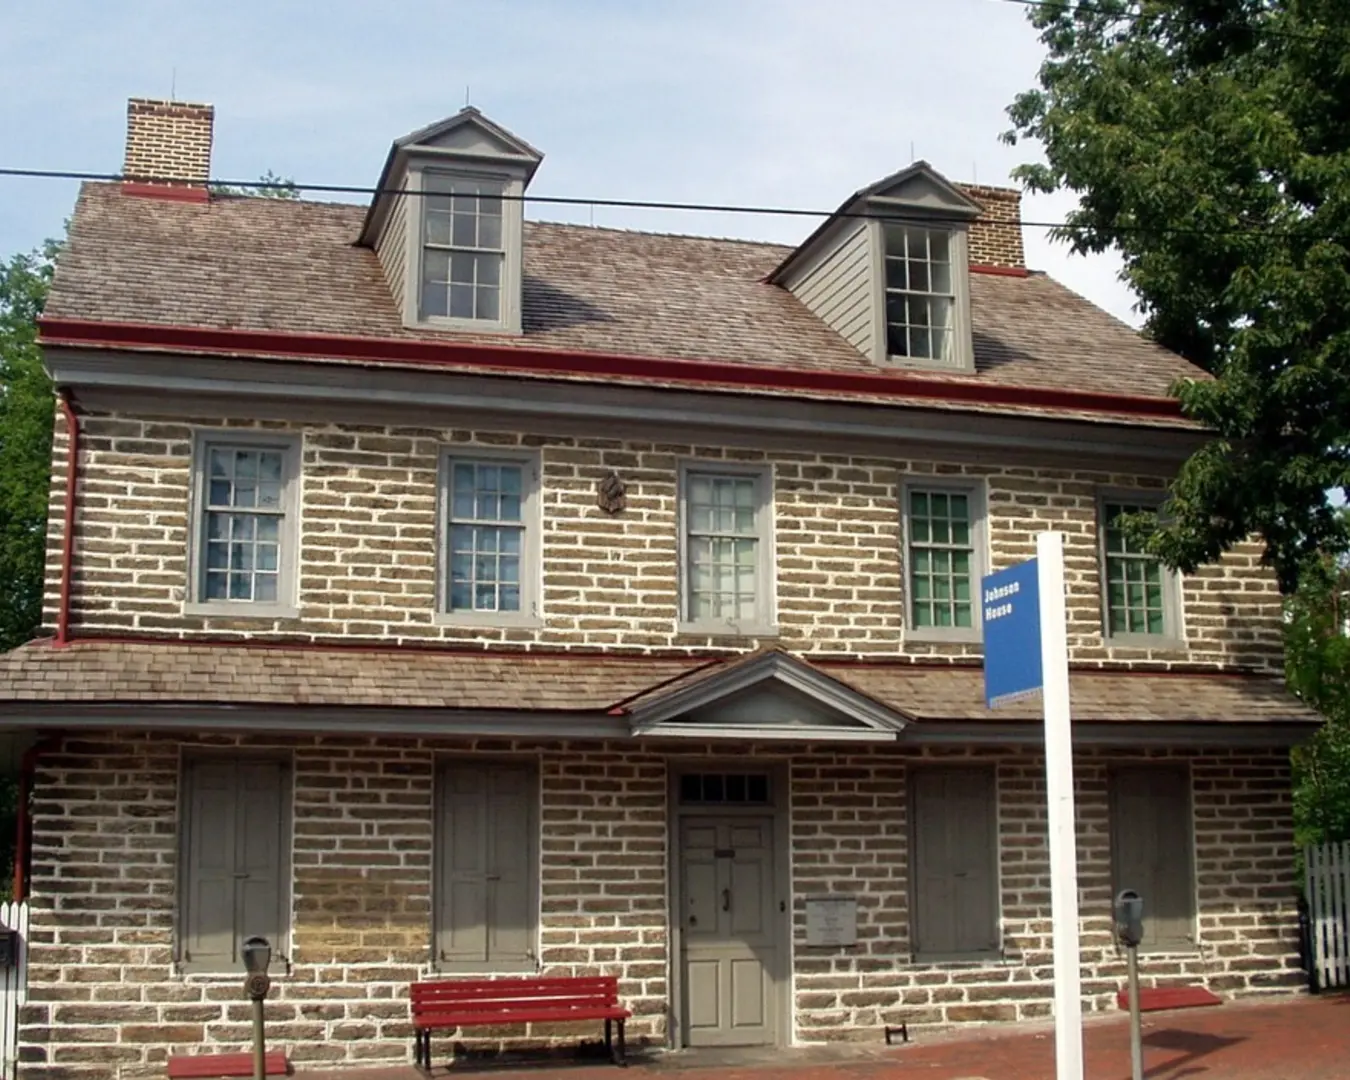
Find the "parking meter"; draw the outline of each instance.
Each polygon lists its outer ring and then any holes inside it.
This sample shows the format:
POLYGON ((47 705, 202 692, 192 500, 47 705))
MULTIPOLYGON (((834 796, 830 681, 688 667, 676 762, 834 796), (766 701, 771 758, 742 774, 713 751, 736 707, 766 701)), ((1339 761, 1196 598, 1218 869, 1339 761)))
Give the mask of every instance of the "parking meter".
POLYGON ((1130 1025, 1132 1080, 1143 1080, 1143 1061, 1139 994, 1138 947, 1143 937, 1143 899, 1135 890, 1126 889, 1119 892, 1115 901, 1115 920, 1118 939, 1126 948, 1130 1025))
POLYGON ((1116 896, 1115 907, 1116 932, 1122 944, 1130 948, 1137 947, 1143 940, 1143 899, 1135 890, 1125 889, 1116 896))

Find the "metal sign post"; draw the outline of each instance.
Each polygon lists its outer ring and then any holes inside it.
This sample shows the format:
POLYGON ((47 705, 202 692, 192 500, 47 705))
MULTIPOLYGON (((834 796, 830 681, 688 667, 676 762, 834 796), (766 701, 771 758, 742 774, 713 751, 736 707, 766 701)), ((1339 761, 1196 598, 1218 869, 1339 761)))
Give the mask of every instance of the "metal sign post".
POLYGON ((986 700, 990 708, 1040 692, 1043 701, 1052 915, 1057 1080, 1083 1080, 1083 1059, 1076 842, 1062 535, 1048 531, 1037 536, 1037 558, 984 578, 982 586, 986 700))
POLYGON ((1143 900, 1137 892, 1127 889, 1121 891, 1115 900, 1117 938, 1125 946, 1127 953, 1128 1002, 1130 1017, 1130 1028, 1132 1080, 1143 1080, 1143 1068, 1138 963, 1137 951, 1143 936, 1143 900))

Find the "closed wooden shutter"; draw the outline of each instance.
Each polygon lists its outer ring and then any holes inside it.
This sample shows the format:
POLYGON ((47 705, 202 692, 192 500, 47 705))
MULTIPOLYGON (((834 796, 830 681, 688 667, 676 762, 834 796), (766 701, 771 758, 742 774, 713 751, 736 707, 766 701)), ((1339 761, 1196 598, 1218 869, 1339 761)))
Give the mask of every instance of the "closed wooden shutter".
POLYGON ((1143 766, 1118 769, 1112 774, 1112 831, 1113 895, 1126 887, 1140 893, 1144 902, 1144 949, 1190 949, 1194 943, 1195 904, 1191 844, 1191 809, 1188 771, 1178 768, 1143 766))
POLYGON ((190 762, 185 771, 184 807, 188 819, 183 834, 180 928, 182 962, 191 970, 232 972, 240 969, 239 945, 249 936, 265 936, 279 955, 288 951, 289 808, 286 767, 280 761, 210 758, 190 762))
POLYGON ((953 956, 997 951, 999 945, 996 861, 996 816, 994 776, 988 770, 919 770, 912 773, 912 832, 910 864, 913 920, 913 951, 925 956, 953 956))
POLYGON ((455 765, 445 768, 441 778, 438 827, 437 924, 437 954, 444 966, 466 970, 518 970, 534 966, 537 913, 537 818, 538 784, 536 770, 526 765, 455 765))

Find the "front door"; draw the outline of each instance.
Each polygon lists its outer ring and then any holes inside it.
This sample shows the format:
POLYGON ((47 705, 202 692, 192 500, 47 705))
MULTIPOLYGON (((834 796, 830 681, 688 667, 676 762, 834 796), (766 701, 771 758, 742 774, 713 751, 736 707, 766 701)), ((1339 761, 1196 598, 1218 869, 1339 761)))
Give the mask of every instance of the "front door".
POLYGON ((680 867, 682 934, 684 1044, 691 1047, 773 1045, 776 1040, 777 999, 776 978, 778 969, 773 854, 773 817, 716 817, 690 816, 682 818, 680 832, 680 867))

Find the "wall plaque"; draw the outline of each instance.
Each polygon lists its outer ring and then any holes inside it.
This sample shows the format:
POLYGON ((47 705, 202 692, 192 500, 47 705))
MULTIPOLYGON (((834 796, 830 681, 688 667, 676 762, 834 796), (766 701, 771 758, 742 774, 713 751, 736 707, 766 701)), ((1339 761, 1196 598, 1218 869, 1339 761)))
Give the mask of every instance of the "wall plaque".
POLYGON ((806 945, 811 946, 835 947, 855 945, 857 940, 857 900, 853 897, 833 896, 806 899, 806 945))

